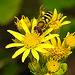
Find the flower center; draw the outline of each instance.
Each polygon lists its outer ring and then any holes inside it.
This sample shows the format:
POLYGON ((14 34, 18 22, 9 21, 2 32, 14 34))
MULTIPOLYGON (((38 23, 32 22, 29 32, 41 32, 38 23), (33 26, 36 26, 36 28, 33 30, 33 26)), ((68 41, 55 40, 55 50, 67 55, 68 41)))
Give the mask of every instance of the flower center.
POLYGON ((51 54, 55 59, 60 60, 61 59, 68 54, 69 51, 65 48, 61 47, 57 47, 54 49, 52 49, 51 54))
POLYGON ((59 29, 61 26, 61 22, 57 20, 57 21, 52 22, 51 25, 48 25, 55 30, 59 29))
POLYGON ((29 33, 31 34, 26 34, 23 41, 24 45, 24 47, 32 49, 36 47, 37 47, 40 42, 40 38, 34 33, 29 33))
POLYGON ((52 60, 52 59, 46 63, 46 65, 49 71, 54 72, 56 72, 58 69, 60 65, 61 64, 57 62, 59 61, 52 60))

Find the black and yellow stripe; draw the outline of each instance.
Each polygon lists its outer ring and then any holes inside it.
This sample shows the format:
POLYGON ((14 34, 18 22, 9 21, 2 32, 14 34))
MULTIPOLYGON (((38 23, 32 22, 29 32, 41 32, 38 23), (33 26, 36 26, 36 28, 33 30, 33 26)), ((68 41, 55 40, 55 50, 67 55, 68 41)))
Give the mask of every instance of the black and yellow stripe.
POLYGON ((42 16, 37 25, 38 25, 38 26, 43 28, 45 24, 46 24, 51 21, 52 17, 52 16, 53 15, 50 11, 46 13, 42 16))

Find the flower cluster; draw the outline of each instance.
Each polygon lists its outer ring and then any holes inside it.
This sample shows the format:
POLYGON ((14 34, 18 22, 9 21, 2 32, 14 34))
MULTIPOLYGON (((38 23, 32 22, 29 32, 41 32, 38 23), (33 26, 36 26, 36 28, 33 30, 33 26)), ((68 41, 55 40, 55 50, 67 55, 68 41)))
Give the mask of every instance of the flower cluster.
POLYGON ((64 21, 64 22, 62 22, 67 16, 63 16, 63 14, 61 14, 61 13, 57 14, 57 10, 56 9, 54 9, 54 13, 52 19, 49 25, 50 28, 53 28, 55 30, 59 29, 61 26, 71 23, 70 21, 64 21), (62 16, 63 16, 63 17, 62 16))
POLYGON ((29 19, 23 15, 22 16, 21 20, 20 20, 16 17, 15 17, 17 20, 18 21, 14 23, 16 24, 18 30, 21 32, 19 33, 12 30, 6 30, 16 38, 14 39, 13 40, 14 43, 9 44, 4 48, 8 48, 15 47, 20 48, 13 54, 12 58, 16 58, 18 56, 22 53, 23 53, 22 57, 22 61, 24 64, 24 62, 27 57, 30 58, 30 63, 29 61, 28 66, 31 72, 35 75, 62 75, 66 72, 67 68, 67 64, 63 62, 67 59, 67 57, 72 53, 71 49, 75 47, 75 32, 71 34, 68 32, 66 37, 64 39, 62 43, 59 35, 60 34, 55 33, 55 31, 60 29, 61 26, 71 23, 70 21, 62 21, 68 16, 61 17, 64 16, 60 13, 58 14, 56 9, 53 10, 55 11, 51 13, 53 14, 45 13, 45 11, 42 18, 41 16, 39 21, 39 19, 40 18, 36 19, 35 18, 31 19, 31 22, 29 19), (49 17, 50 15, 50 19, 49 17), (43 27, 44 25, 44 29, 43 27), (41 25, 38 25, 39 24, 41 25))

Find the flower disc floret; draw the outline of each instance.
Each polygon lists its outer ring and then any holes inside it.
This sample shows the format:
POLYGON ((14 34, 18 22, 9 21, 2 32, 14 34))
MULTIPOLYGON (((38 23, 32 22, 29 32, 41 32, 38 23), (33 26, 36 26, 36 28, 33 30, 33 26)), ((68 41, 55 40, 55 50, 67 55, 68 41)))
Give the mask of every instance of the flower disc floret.
POLYGON ((56 47, 54 49, 50 49, 50 53, 53 58, 59 60, 60 60, 64 57, 71 54, 72 52, 71 50, 70 52, 70 47, 65 47, 65 43, 64 40, 62 44, 61 45, 61 41, 59 37, 57 37, 57 41, 55 38, 51 39, 51 43, 56 47))
POLYGON ((29 33, 31 34, 26 34, 23 41, 24 45, 24 47, 28 48, 33 49, 38 46, 40 42, 40 38, 38 37, 39 36, 34 33, 29 33))
POLYGON ((68 51, 67 53, 68 50, 65 48, 61 47, 57 47, 51 50, 51 54, 53 57, 54 58, 58 60, 62 59, 63 57, 67 55, 68 51))
POLYGON ((52 72, 56 72, 59 68, 60 64, 57 60, 52 60, 54 59, 50 58, 50 62, 49 60, 46 64, 48 71, 52 72))

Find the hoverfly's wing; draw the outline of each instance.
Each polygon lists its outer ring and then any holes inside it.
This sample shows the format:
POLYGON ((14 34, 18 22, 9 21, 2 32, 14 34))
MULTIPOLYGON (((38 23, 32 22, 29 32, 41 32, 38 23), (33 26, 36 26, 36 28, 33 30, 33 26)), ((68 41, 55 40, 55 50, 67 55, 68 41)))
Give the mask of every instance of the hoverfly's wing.
POLYGON ((45 13, 45 7, 42 5, 41 5, 39 10, 39 14, 38 19, 40 19, 45 13))

